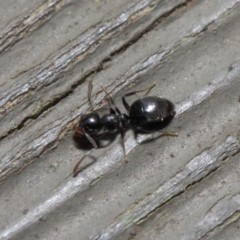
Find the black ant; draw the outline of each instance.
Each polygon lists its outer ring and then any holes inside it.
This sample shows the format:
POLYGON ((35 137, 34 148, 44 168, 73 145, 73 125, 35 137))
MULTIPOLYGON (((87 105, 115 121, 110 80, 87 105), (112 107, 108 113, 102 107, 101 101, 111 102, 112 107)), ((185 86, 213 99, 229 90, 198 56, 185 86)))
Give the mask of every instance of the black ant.
MULTIPOLYGON (((113 133, 120 132, 124 155, 125 157, 125 152, 124 135, 127 128, 131 128, 136 131, 147 132, 149 133, 158 131, 166 126, 173 118, 175 114, 175 107, 173 103, 167 99, 154 96, 146 96, 133 102, 130 107, 125 98, 140 92, 147 91, 146 95, 156 84, 154 83, 145 89, 131 92, 122 96, 122 102, 128 114, 121 112, 114 102, 112 98, 102 86, 103 89, 109 102, 109 107, 110 113, 100 116, 99 113, 99 109, 93 111, 92 98, 91 99, 92 85, 92 81, 90 81, 88 88, 88 98, 92 112, 86 114, 82 114, 79 119, 77 124, 74 125, 73 130, 75 136, 81 139, 84 137, 91 143, 94 148, 97 148, 96 140, 103 137, 107 133, 113 133)), ((77 171, 80 164, 85 157, 83 157, 76 165, 73 170, 73 176, 76 176, 77 171)), ((160 132, 164 135, 171 136, 178 136, 177 133, 160 132)))

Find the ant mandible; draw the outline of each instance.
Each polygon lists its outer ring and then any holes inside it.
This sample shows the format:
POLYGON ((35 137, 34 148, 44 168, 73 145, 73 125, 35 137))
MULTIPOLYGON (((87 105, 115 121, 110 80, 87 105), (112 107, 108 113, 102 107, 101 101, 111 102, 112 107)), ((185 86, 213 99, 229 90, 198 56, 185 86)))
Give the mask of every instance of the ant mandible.
MULTIPOLYGON (((97 148, 96 140, 102 137, 107 133, 113 133, 120 132, 124 156, 125 158, 125 151, 124 136, 127 128, 131 128, 136 131, 147 132, 149 133, 157 131, 162 133, 162 135, 173 136, 178 136, 178 133, 172 133, 159 131, 159 130, 165 127, 173 118, 175 114, 175 106, 170 100, 154 96, 146 96, 151 89, 156 86, 156 83, 152 84, 145 89, 136 91, 130 92, 122 96, 122 102, 128 114, 121 112, 103 86, 102 88, 105 93, 108 100, 110 113, 100 116, 99 113, 99 109, 93 111, 92 97, 91 99, 92 87, 92 81, 90 81, 88 87, 88 100, 90 104, 90 109, 92 112, 80 115, 78 122, 73 128, 74 136, 80 138, 80 139, 84 137, 91 143, 94 148, 97 148), (125 98, 127 97, 143 91, 146 91, 145 97, 137 100, 130 105, 127 102, 125 98)), ((73 176, 76 176, 77 171, 80 164, 85 157, 85 155, 75 166, 73 170, 73 176)))

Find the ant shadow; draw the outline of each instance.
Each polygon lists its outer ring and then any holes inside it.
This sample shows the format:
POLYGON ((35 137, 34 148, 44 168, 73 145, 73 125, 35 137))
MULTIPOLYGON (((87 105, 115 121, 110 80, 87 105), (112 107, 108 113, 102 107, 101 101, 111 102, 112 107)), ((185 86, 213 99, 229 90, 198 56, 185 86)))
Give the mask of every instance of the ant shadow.
MULTIPOLYGON (((74 143, 77 149, 82 150, 90 150, 94 148, 93 146, 85 136, 79 137, 74 135, 73 138, 74 143)), ((104 148, 108 146, 116 139, 117 135, 116 133, 107 133, 103 136, 101 136, 101 139, 93 139, 95 140, 98 147, 99 148, 104 148)))

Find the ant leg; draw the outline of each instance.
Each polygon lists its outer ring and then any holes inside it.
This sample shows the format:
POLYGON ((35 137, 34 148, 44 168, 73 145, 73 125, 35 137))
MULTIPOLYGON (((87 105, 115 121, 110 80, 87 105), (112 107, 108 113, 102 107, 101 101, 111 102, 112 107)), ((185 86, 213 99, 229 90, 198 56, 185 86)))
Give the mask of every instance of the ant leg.
POLYGON ((130 105, 126 102, 125 97, 126 95, 122 97, 122 102, 125 108, 129 113, 131 108, 130 105))
POLYGON ((73 177, 76 177, 78 173, 78 170, 79 166, 82 162, 86 156, 86 155, 82 157, 77 163, 74 167, 72 173, 73 177))
POLYGON ((110 105, 110 112, 114 114, 117 112, 120 116, 121 112, 117 106, 115 104, 113 99, 112 98, 103 86, 102 87, 102 88, 106 95, 108 99, 110 105), (114 108, 114 110, 111 106, 111 104, 114 108))
POLYGON ((111 106, 110 108, 110 114, 115 114, 116 116, 116 112, 111 106))
POLYGON ((92 89, 93 87, 92 82, 92 78, 89 82, 88 87, 88 94, 87 95, 90 106, 90 109, 93 109, 92 96, 92 89))
POLYGON ((69 176, 73 175, 71 176, 76 177, 80 171, 79 169, 78 169, 83 160, 88 156, 89 156, 89 154, 93 151, 91 150, 85 154, 76 164, 74 167, 71 175, 69 175, 69 176))
MULTIPOLYGON (((161 131, 157 131, 158 132, 165 136, 178 137, 178 133, 174 132, 169 132, 161 131)), ((157 132, 155 131, 149 131, 141 128, 137 128, 137 130, 148 133, 152 133, 157 132)))
POLYGON ((124 138, 125 132, 123 127, 121 123, 119 130, 120 130, 121 138, 121 143, 123 150, 125 163, 129 162, 128 161, 126 157, 125 145, 124 138))
POLYGON ((174 132, 169 132, 157 131, 160 133, 165 136, 178 137, 178 133, 174 132))
POLYGON ((149 93, 152 88, 156 86, 156 83, 154 83, 148 86, 148 87, 144 89, 131 92, 130 92, 126 94, 122 97, 122 102, 124 106, 129 113, 130 109, 130 106, 127 102, 125 98, 129 96, 133 95, 137 93, 147 91, 145 95, 145 96, 149 93))

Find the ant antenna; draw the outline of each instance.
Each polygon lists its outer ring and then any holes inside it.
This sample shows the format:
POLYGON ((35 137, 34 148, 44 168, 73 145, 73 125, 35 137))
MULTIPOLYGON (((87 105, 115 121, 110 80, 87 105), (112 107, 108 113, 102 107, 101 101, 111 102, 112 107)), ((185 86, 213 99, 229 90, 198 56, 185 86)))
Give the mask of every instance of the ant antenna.
POLYGON ((90 109, 92 110, 93 109, 92 94, 93 84, 92 83, 92 79, 90 79, 88 86, 88 94, 87 94, 89 105, 90 103, 90 109))

